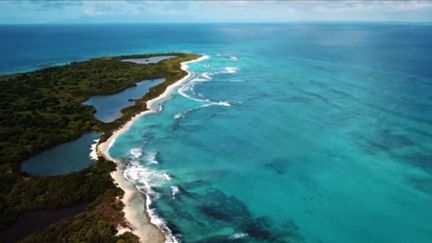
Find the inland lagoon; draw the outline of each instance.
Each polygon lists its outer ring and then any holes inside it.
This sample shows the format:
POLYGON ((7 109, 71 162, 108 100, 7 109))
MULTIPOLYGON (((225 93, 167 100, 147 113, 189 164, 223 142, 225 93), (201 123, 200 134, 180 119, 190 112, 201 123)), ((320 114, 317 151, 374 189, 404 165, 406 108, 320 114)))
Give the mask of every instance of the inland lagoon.
POLYGON ((138 64, 151 64, 158 63, 164 60, 166 60, 173 57, 174 56, 151 56, 153 57, 143 58, 137 58, 123 59, 122 61, 126 62, 130 62, 138 64))
POLYGON ((60 221, 63 219, 76 215, 84 211, 88 203, 79 203, 79 204, 72 206, 59 209, 52 209, 38 210, 29 212, 25 212, 19 216, 13 224, 9 226, 7 230, 0 232, 0 241, 6 243, 10 243, 15 242, 23 238, 34 231, 50 225, 60 221))
POLYGON ((138 83, 134 86, 126 89, 120 92, 110 95, 93 96, 84 103, 84 104, 95 107, 96 111, 95 116, 98 120, 105 122, 111 122, 118 118, 122 116, 121 110, 132 105, 135 99, 141 98, 150 88, 162 83, 165 79, 157 79, 155 80, 144 80, 138 83))
POLYGON ((32 175, 47 176, 62 175, 81 170, 88 167, 94 163, 90 156, 91 145, 96 143, 100 135, 98 132, 93 132, 82 135, 79 139, 56 146, 37 155, 23 162, 21 166, 21 170, 32 175))

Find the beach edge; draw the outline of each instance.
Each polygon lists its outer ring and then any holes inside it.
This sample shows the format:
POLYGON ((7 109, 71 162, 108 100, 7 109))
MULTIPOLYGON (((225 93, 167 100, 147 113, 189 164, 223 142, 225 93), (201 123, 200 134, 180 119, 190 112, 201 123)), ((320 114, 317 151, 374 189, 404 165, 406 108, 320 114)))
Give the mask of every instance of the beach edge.
POLYGON ((150 196, 140 191, 122 175, 126 167, 123 161, 111 157, 109 151, 118 136, 127 131, 140 118, 150 113, 158 112, 153 105, 165 101, 175 89, 179 87, 190 78, 192 74, 188 68, 188 64, 198 62, 206 59, 209 57, 204 55, 199 58, 181 63, 181 69, 187 73, 185 76, 166 87, 163 93, 153 99, 146 101, 147 108, 134 116, 119 128, 115 130, 107 140, 96 145, 93 153, 115 163, 117 168, 111 174, 114 184, 122 190, 124 194, 121 200, 125 206, 122 210, 124 217, 128 224, 127 228, 118 224, 118 235, 126 232, 130 232, 136 235, 141 242, 152 242, 156 243, 169 242, 177 242, 175 238, 171 234, 170 230, 166 226, 164 227, 150 210, 151 201, 150 196), (132 203, 137 200, 144 203, 132 203))

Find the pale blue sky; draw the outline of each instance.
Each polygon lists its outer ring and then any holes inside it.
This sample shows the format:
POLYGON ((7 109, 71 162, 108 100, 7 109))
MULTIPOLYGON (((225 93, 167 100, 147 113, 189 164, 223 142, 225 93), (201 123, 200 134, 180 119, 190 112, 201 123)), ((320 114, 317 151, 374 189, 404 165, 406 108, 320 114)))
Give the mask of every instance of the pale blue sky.
POLYGON ((375 1, 371 0, 365 1, 233 1, 136 1, 128 0, 106 1, 83 1, 79 0, 69 1, 56 1, 34 0, 32 1, 0 1, 0 23, 12 23, 16 24, 29 23, 149 23, 172 22, 180 23, 187 22, 284 22, 311 21, 382 21, 387 22, 391 21, 406 22, 432 22, 432 1, 375 1))

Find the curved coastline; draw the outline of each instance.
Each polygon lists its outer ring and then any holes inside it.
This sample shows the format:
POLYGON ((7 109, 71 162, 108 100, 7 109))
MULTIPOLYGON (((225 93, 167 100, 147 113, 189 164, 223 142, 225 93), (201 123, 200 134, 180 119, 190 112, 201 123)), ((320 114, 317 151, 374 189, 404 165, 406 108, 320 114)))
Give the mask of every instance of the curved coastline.
POLYGON ((156 105, 166 100, 173 91, 191 77, 191 73, 188 69, 188 64, 201 61, 209 57, 204 55, 194 60, 183 62, 181 64, 181 69, 185 71, 187 75, 170 85, 157 97, 146 102, 147 109, 134 116, 121 127, 113 132, 111 136, 105 141, 94 146, 92 154, 96 154, 116 163, 116 170, 111 173, 114 183, 124 191, 124 196, 120 199, 124 205, 123 211, 125 218, 129 225, 125 227, 118 226, 118 230, 120 234, 129 231, 138 236, 141 242, 177 242, 170 229, 166 226, 165 222, 154 213, 150 207, 151 203, 151 197, 147 194, 138 190, 136 187, 123 176, 126 166, 123 161, 110 157, 109 150, 119 135, 127 131, 133 123, 146 114, 153 113, 158 111, 156 105))

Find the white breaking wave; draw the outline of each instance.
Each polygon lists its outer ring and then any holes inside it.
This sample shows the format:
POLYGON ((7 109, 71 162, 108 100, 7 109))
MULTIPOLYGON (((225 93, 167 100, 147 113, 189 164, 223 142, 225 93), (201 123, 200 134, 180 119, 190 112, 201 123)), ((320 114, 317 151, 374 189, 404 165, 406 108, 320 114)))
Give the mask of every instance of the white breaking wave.
POLYGON ((180 190, 178 186, 171 186, 172 196, 173 199, 177 199, 175 197, 176 194, 180 193, 180 190))
MULTIPOLYGON (((124 170, 123 175, 128 181, 135 185, 136 188, 146 196, 146 211, 152 224, 156 225, 160 229, 161 229, 166 236, 166 243, 178 243, 178 242, 164 219, 158 216, 155 209, 151 208, 152 198, 158 197, 157 193, 152 189, 163 186, 166 183, 171 180, 171 176, 167 173, 162 171, 145 167, 137 160, 143 155, 142 148, 132 148, 130 150, 131 158, 126 169, 124 170)), ((145 152, 144 155, 145 160, 149 163, 157 163, 157 156, 158 152, 145 152)))
POLYGON ((150 219, 150 222, 155 225, 165 233, 166 238, 165 242, 168 243, 179 243, 175 237, 172 233, 172 232, 167 225, 165 220, 157 215, 157 214, 153 208, 151 208, 152 201, 150 196, 147 194, 145 194, 146 198, 146 212, 147 212, 150 219))
POLYGON ((152 196, 157 196, 157 195, 153 188, 160 187, 172 178, 165 172, 145 167, 145 166, 141 165, 139 161, 135 159, 131 159, 133 160, 128 161, 129 163, 127 167, 124 171, 124 177, 129 181, 135 185, 142 192, 148 194, 152 196))
POLYGON ((179 89, 178 92, 178 93, 184 97, 185 97, 192 100, 199 102, 208 102, 208 99, 202 99, 196 98, 191 96, 186 93, 187 90, 191 90, 191 88, 190 87, 185 85, 185 86, 179 89))
POLYGON ((181 87, 179 88, 178 93, 185 97, 190 98, 188 99, 193 99, 200 102, 206 100, 202 100, 194 98, 186 94, 186 91, 190 91, 195 94, 194 87, 197 83, 210 81, 212 78, 209 73, 203 73, 202 75, 196 78, 192 79, 192 80, 181 87))
MULTIPOLYGON (((207 99, 205 100, 199 100, 203 102, 205 101, 206 103, 199 107, 194 108, 181 112, 175 114, 174 117, 175 120, 180 120, 186 118, 189 113, 196 110, 203 108, 213 106, 215 105, 229 107, 232 105, 229 102, 225 101, 223 101, 213 102, 207 99)), ((197 99, 191 98, 192 99, 196 100, 197 99)), ((238 102, 236 103, 241 103, 239 102, 238 102)))
POLYGON ((130 153, 133 159, 137 159, 141 157, 142 155, 142 149, 140 148, 132 148, 131 150, 130 148, 130 153))
POLYGON ((179 119, 185 118, 185 113, 181 112, 176 114, 175 115, 174 117, 176 120, 179 119))
POLYGON ((159 152, 145 152, 144 158, 148 163, 149 164, 157 164, 159 163, 157 159, 158 153, 159 152))
POLYGON ((163 175, 166 181, 170 181, 171 180, 171 176, 169 174, 165 173, 163 173, 163 175))
POLYGON ((219 101, 217 102, 210 102, 206 104, 205 104, 201 107, 208 107, 216 105, 219 106, 224 106, 229 107, 232 105, 229 102, 225 101, 219 101))
POLYGON ((228 102, 224 101, 220 101, 215 104, 217 104, 223 106, 227 106, 228 107, 232 105, 228 102))
POLYGON ((203 76, 206 80, 207 81, 211 80, 212 78, 210 73, 205 72, 205 73, 202 74, 202 78, 203 76))
POLYGON ((196 79, 193 80, 187 84, 181 87, 178 91, 179 94, 186 98, 194 100, 198 102, 209 102, 209 100, 207 99, 202 99, 196 98, 191 96, 186 93, 188 91, 193 91, 193 86, 198 82, 203 82, 201 81, 196 81, 196 79))
MULTIPOLYGON (((216 105, 225 106, 227 107, 232 105, 229 102, 225 101, 213 101, 209 99, 204 97, 201 93, 198 94, 199 98, 187 94, 187 90, 188 91, 192 92, 192 94, 196 94, 194 90, 194 87, 197 83, 202 82, 210 81, 212 78, 212 74, 208 73, 204 73, 200 76, 190 81, 190 82, 182 86, 178 91, 179 94, 187 98, 201 103, 205 103, 202 107, 207 107, 211 105, 216 105)), ((182 113, 177 113, 174 118, 176 119, 180 119, 185 117, 185 113, 184 112, 182 113)), ((229 71, 229 72, 233 72, 233 70, 237 68, 232 67, 228 67, 229 71)))
POLYGON ((89 158, 92 160, 98 160, 97 145, 100 139, 95 139, 93 144, 90 147, 90 151, 89 158))
MULTIPOLYGON (((157 215, 155 209, 151 208, 152 198, 157 197, 157 193, 152 189, 163 186, 166 182, 171 180, 171 176, 165 172, 148 168, 140 164, 138 160, 134 159, 129 161, 129 164, 125 170, 123 176, 129 181, 134 184, 136 188, 144 194, 146 198, 146 211, 149 217, 151 223, 155 225, 160 229, 161 229, 166 236, 166 243, 178 243, 172 232, 168 227, 165 220, 157 215)), ((136 152, 139 150, 130 149, 133 150, 136 152)))
POLYGON ((227 54, 226 54, 231 61, 238 61, 239 59, 239 58, 233 55, 227 54))
POLYGON ((240 239, 245 237, 248 236, 246 233, 236 233, 234 234, 228 238, 232 239, 240 239))
POLYGON ((239 68, 235 67, 225 67, 221 73, 235 73, 239 71, 239 68))

